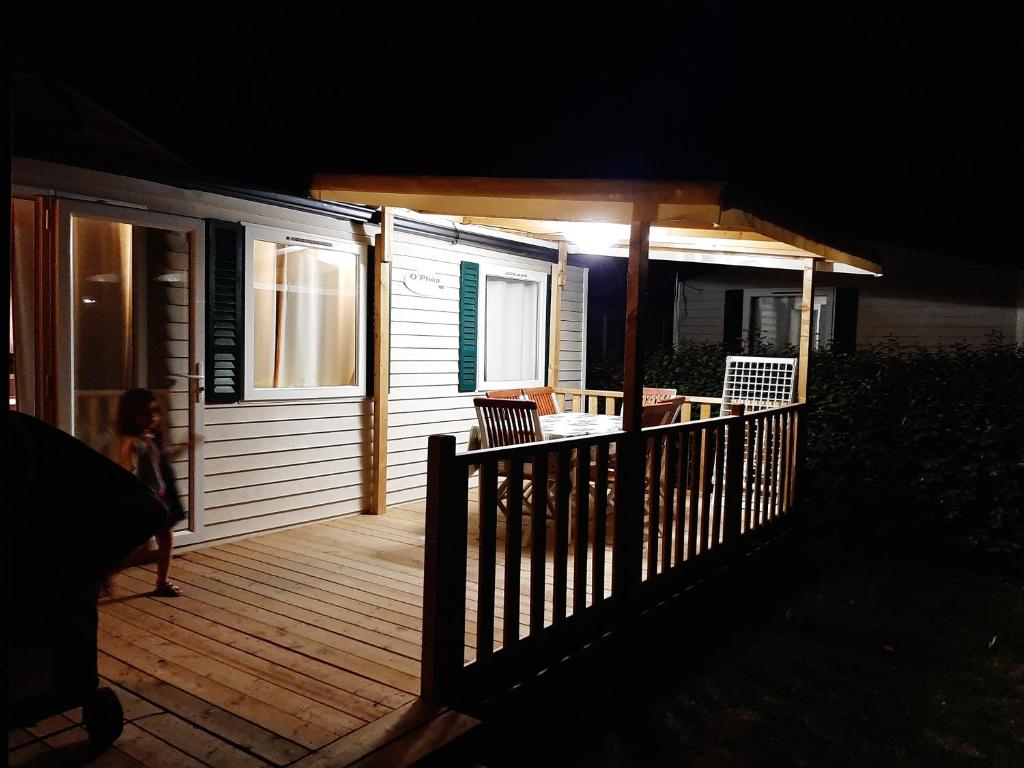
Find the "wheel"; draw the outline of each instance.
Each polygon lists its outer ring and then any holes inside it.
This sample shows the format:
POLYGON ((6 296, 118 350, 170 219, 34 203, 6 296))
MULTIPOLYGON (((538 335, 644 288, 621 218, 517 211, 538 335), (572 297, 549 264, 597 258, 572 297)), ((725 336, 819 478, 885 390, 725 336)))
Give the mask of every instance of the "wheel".
POLYGON ((83 706, 83 724, 87 731, 93 744, 104 749, 109 746, 122 734, 124 725, 124 716, 122 707, 116 695, 111 689, 103 687, 97 689, 91 698, 83 706))

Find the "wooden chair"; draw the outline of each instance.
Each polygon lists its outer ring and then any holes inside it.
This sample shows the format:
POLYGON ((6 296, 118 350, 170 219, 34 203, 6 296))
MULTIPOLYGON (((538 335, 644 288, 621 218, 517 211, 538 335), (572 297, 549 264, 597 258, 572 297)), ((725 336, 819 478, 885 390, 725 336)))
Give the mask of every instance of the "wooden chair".
MULTIPOLYGON (((496 398, 475 398, 474 403, 479 425, 482 447, 487 448, 519 445, 543 440, 537 405, 534 401, 496 398)), ((498 505, 503 514, 507 512, 507 500, 509 492, 520 492, 508 486, 508 464, 503 461, 498 464, 498 505)), ((524 495, 523 516, 532 515, 534 494, 532 464, 528 462, 523 467, 524 486, 521 491, 524 495)), ((553 483, 556 476, 549 466, 549 488, 553 483)), ((547 506, 553 510, 551 494, 547 494, 547 506)), ((529 543, 529 527, 524 545, 529 543)))
POLYGON ((537 388, 526 388, 522 390, 525 397, 537 404, 539 415, 551 415, 561 412, 559 405, 558 400, 552 387, 539 387, 537 388))
POLYGON ((656 388, 644 387, 642 390, 642 405, 647 406, 662 402, 678 396, 677 389, 663 388, 656 388))
POLYGON ((514 400, 518 400, 523 399, 523 389, 508 389, 506 390, 498 390, 488 391, 485 393, 487 397, 491 399, 514 400))
MULTIPOLYGON (((674 390, 656 390, 660 392, 671 392, 672 396, 664 397, 651 403, 644 403, 642 411, 642 427, 647 428, 671 423, 675 421, 680 409, 686 398, 677 396, 674 390)), ((647 391, 645 387, 645 396, 647 391)))
MULTIPOLYGON (((677 418, 682 405, 686 401, 685 397, 677 396, 648 405, 644 406, 642 410, 642 428, 648 428, 673 423, 677 418)), ((616 457, 614 453, 609 456, 608 471, 608 513, 610 517, 614 510, 616 469, 616 457)), ((653 457, 649 442, 645 449, 646 454, 645 465, 645 489, 649 484, 649 478, 651 477, 653 457)), ((592 484, 597 482, 596 468, 592 464, 590 476, 592 484)))

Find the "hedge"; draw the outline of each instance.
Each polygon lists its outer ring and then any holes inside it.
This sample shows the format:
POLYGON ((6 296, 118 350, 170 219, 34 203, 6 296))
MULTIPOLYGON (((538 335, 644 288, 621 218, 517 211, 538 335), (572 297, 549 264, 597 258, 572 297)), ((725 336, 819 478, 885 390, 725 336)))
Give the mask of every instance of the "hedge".
MULTIPOLYGON (((894 340, 846 355, 829 350, 813 354, 809 395, 809 439, 806 453, 805 498, 821 519, 836 517, 926 543, 948 545, 977 552, 1013 554, 1024 546, 1024 349, 995 336, 982 346, 954 345, 931 350, 904 345, 894 340)), ((650 386, 674 387, 683 394, 720 396, 726 351, 722 345, 689 342, 673 350, 659 350, 647 359, 645 382, 650 386)), ((621 389, 621 364, 594 361, 588 368, 588 387, 621 389)), ((793 355, 792 350, 779 350, 778 354, 793 355)))

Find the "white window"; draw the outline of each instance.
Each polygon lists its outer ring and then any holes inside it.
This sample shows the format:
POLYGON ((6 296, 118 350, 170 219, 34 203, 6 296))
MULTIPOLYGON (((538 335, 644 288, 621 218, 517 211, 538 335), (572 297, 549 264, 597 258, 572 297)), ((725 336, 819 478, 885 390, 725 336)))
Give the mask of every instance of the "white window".
POLYGON ((547 305, 547 273, 481 265, 480 276, 479 300, 481 327, 479 337, 482 341, 478 362, 478 389, 488 389, 543 385, 545 377, 545 353, 547 305))
MULTIPOLYGON (((747 333, 747 349, 753 355, 762 343, 779 352, 789 347, 796 348, 799 344, 801 293, 792 291, 745 290, 743 326, 747 333)), ((834 288, 815 290, 813 306, 811 350, 817 351, 825 348, 832 341, 835 300, 834 288)))
POLYGON ((246 228, 245 366, 245 396, 246 400, 351 396, 365 394, 365 289, 366 247, 361 244, 295 232, 252 226, 246 228))

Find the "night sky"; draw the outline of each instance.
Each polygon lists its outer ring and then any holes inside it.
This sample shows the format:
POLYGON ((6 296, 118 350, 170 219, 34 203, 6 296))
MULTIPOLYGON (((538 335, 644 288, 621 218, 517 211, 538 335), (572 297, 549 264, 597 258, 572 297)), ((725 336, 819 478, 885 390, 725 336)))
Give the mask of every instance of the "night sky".
POLYGON ((559 10, 555 3, 401 4, 300 3, 269 6, 246 3, 80 3, 70 10, 16 18, 13 55, 57 77, 175 153, 204 177, 303 194, 314 172, 572 177, 719 179, 728 181, 732 202, 827 239, 859 238, 1020 264, 1020 248, 1006 234, 1022 198, 1020 122, 1013 114, 1019 97, 1020 47, 1012 20, 982 4, 900 3, 626 3, 614 8, 590 3, 559 10))

